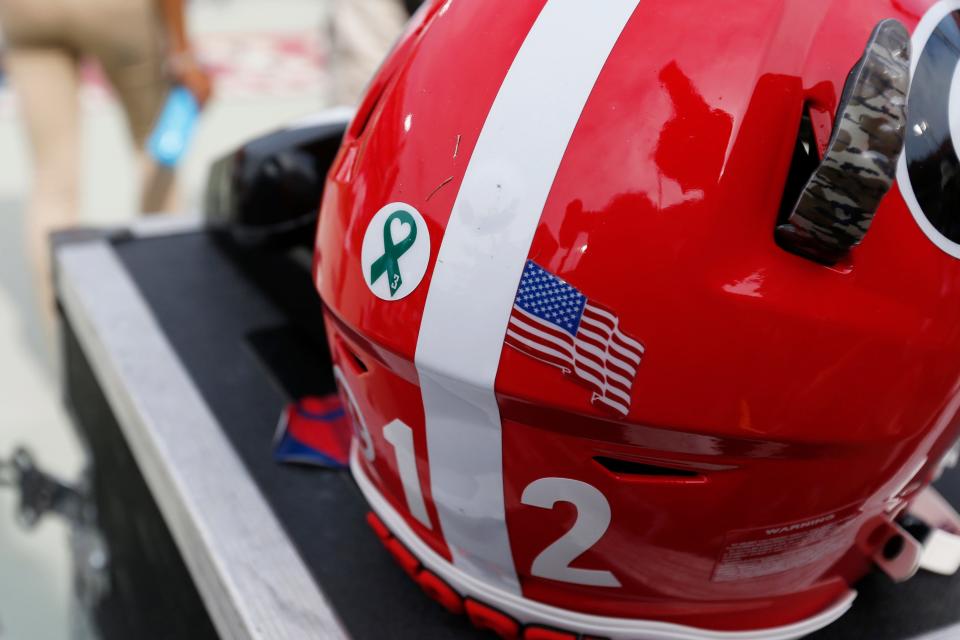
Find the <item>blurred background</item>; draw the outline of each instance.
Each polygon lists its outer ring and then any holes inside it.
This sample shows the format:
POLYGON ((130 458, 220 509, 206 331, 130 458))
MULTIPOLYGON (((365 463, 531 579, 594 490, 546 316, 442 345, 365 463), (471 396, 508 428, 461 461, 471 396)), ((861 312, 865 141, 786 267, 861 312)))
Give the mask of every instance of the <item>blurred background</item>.
MULTIPOLYGON (((186 3, 186 19, 196 57, 213 80, 214 93, 204 109, 188 153, 179 164, 179 208, 185 216, 198 211, 209 163, 252 137, 332 104, 351 104, 409 14, 401 0, 357 0, 352 16, 335 18, 334 0, 193 0, 186 3), (337 32, 363 52, 350 61, 336 55, 330 37, 337 32)), ((11 84, 3 48, 0 44, 0 364, 0 461, 8 459, 16 446, 25 446, 33 454, 37 466, 69 481, 82 472, 84 462, 80 445, 62 408, 54 352, 41 310, 42 303, 25 243, 27 206, 32 182, 31 146, 23 123, 23 106, 11 84)), ((17 494, 0 486, 0 638, 49 640, 77 637, 78 620, 73 593, 69 528, 63 518, 43 517, 33 528, 18 525, 14 516, 18 506, 17 494)), ((123 225, 138 215, 140 167, 120 104, 99 64, 85 59, 80 66, 81 187, 77 214, 80 225, 123 225)), ((37 5, 63 0, 26 0, 37 5)))

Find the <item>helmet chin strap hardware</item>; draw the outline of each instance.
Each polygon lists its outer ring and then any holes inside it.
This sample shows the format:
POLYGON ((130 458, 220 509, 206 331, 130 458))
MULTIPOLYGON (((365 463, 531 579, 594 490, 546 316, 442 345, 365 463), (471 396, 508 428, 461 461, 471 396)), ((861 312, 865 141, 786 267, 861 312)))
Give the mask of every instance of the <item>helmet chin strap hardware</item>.
POLYGON ((897 523, 893 522, 886 522, 884 526, 884 542, 875 553, 873 558, 876 565, 895 582, 903 582, 913 577, 919 569, 924 548, 919 541, 897 523))
POLYGON ((909 32, 898 20, 888 19, 879 23, 870 37, 863 56, 849 74, 838 109, 834 128, 825 156, 808 181, 786 222, 775 229, 775 239, 784 249, 820 263, 834 264, 860 243, 870 226, 881 201, 893 184, 898 159, 903 147, 906 121, 905 108, 909 82, 911 48, 909 32))
POLYGON ((941 495, 934 487, 926 487, 913 501, 909 510, 909 516, 924 523, 930 530, 923 540, 923 552, 920 559, 920 568, 940 575, 953 575, 960 571, 960 515, 941 495))
POLYGON ((958 440, 942 459, 935 475, 935 479, 939 479, 946 470, 956 468, 960 462, 960 440, 958 440))

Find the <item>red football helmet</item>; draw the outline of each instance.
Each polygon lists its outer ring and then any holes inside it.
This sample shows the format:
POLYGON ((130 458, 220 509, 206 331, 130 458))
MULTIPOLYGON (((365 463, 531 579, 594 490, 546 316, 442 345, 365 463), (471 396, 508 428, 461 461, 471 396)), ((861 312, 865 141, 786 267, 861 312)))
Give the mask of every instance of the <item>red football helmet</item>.
POLYGON ((796 638, 829 624, 851 606, 853 585, 875 562, 897 580, 915 572, 922 547, 900 525, 944 464, 960 430, 960 108, 960 83, 952 83, 960 49, 960 1, 768 0, 642 0, 471 2, 427 2, 370 86, 328 178, 321 214, 315 274, 323 300, 338 382, 356 427, 353 473, 376 515, 370 521, 407 571, 445 605, 506 636, 537 638, 796 638))

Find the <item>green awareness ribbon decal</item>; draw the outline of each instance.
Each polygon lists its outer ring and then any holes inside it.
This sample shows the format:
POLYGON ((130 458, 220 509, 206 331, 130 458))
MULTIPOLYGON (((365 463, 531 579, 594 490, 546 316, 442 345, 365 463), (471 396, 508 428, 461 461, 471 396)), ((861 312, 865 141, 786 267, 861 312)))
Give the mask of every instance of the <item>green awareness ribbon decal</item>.
POLYGON ((386 273, 392 298, 403 283, 399 267, 399 258, 404 254, 414 245, 417 235, 417 229, 416 222, 411 214, 406 211, 400 210, 391 214, 387 219, 383 227, 384 247, 384 254, 371 264, 370 275, 370 284, 372 285, 386 273), (396 220, 409 226, 410 232, 405 238, 398 243, 394 243, 391 231, 391 224, 396 220))

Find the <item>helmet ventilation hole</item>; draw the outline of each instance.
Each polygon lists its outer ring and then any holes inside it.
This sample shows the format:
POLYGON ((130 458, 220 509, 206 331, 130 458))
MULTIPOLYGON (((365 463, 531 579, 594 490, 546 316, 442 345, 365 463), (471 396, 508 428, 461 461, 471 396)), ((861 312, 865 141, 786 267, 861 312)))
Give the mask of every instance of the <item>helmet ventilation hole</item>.
POLYGON ((787 223, 795 205, 808 182, 820 163, 815 134, 808 104, 804 104, 803 112, 783 193, 777 220, 777 226, 787 223))
POLYGON ((363 375, 368 373, 368 367, 362 358, 342 339, 338 339, 337 342, 342 355, 356 375, 363 375))
POLYGON ((702 476, 697 472, 692 470, 668 467, 604 456, 596 456, 593 460, 615 476, 650 477, 694 479, 703 480, 702 476))
POLYGON ((360 357, 354 353, 355 352, 350 351, 350 355, 356 368, 360 374, 368 373, 368 368, 360 357))
MULTIPOLYGON (((785 250, 825 265, 835 265, 863 240, 883 199, 893 184, 897 162, 903 146, 906 117, 905 106, 910 74, 910 34, 900 21, 890 19, 881 21, 873 31, 862 57, 849 74, 839 104, 832 134, 823 159, 809 176, 796 199, 785 193, 785 201, 793 205, 789 216, 775 228, 775 240, 785 250)), ((804 137, 802 128, 798 147, 814 147, 804 137)), ((793 180, 804 173, 798 168, 787 189, 794 189, 793 180)), ((811 141, 813 131, 808 125, 811 141)), ((800 156, 812 157, 812 152, 800 156)))

